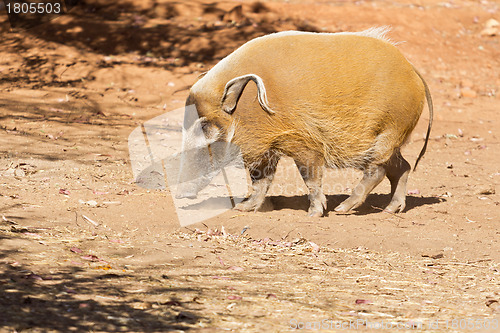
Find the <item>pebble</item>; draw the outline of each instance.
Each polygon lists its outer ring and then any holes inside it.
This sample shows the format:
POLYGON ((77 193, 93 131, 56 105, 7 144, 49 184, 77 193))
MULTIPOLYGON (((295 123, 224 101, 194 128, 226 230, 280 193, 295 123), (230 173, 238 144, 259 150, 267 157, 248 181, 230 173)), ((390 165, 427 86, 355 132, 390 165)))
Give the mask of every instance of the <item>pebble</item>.
POLYGON ((79 202, 80 204, 84 204, 89 206, 92 207, 97 207, 98 205, 97 201, 93 200, 85 201, 80 199, 79 202))
POLYGON ((14 174, 15 177, 19 177, 20 178, 25 177, 26 174, 25 174, 24 170, 20 169, 15 169, 14 174))
POLYGON ((492 185, 491 187, 485 188, 482 189, 477 192, 477 194, 482 195, 492 195, 496 193, 495 189, 492 185))
POLYGON ((492 18, 492 19, 487 20, 485 24, 485 27, 498 27, 500 26, 500 22, 499 22, 496 20, 492 18))
POLYGON ((489 20, 485 22, 484 28, 481 32, 480 34, 483 36, 493 36, 500 35, 500 24, 497 20, 493 19, 489 19, 489 20))
POLYGON ((495 27, 490 27, 492 28, 486 28, 482 30, 480 34, 483 36, 494 36, 498 35, 500 31, 499 29, 495 27))
POLYGON ((425 253, 420 256, 425 257, 426 257, 434 259, 439 259, 444 257, 444 255, 445 254, 441 253, 432 254, 425 253))
POLYGON ((471 98, 476 98, 477 96, 477 92, 469 87, 465 87, 460 89, 460 93, 462 97, 471 98))

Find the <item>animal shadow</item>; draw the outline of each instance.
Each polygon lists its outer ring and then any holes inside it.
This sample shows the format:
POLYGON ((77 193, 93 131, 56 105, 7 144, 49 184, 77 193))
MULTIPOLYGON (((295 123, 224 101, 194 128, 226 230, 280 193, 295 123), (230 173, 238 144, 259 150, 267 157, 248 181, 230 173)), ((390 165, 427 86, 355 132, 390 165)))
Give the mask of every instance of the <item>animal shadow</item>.
MULTIPOLYGON (((272 196, 267 199, 271 201, 274 210, 290 209, 307 211, 309 207, 309 200, 307 195, 303 195, 301 196, 294 196, 290 197, 286 196, 272 196)), ((385 208, 390 202, 391 198, 390 194, 370 194, 362 205, 354 210, 353 214, 358 215, 364 215, 379 212, 385 208)), ((406 199, 406 207, 404 213, 420 206, 437 204, 445 201, 445 199, 431 196, 427 197, 420 197, 408 195, 406 199)), ((327 195, 327 205, 326 214, 328 215, 330 212, 335 213, 333 209, 343 201, 348 198, 348 195, 338 194, 340 195, 327 195)))

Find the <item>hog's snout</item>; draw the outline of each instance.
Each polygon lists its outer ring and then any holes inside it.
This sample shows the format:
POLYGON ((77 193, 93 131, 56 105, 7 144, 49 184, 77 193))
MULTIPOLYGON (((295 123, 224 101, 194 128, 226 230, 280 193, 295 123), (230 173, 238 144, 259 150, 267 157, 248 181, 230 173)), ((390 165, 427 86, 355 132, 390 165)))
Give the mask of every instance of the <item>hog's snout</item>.
POLYGON ((188 182, 180 183, 178 188, 177 189, 175 197, 178 199, 185 199, 183 198, 193 199, 197 198, 198 193, 200 189, 199 190, 198 182, 196 181, 190 181, 188 182))

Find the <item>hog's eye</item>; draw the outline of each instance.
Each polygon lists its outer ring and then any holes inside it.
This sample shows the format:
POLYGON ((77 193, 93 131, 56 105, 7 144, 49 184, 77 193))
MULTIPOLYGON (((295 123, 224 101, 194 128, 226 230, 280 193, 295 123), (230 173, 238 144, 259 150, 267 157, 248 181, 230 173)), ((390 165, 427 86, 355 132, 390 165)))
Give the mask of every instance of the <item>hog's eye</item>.
POLYGON ((209 129, 209 123, 207 121, 203 121, 202 123, 201 121, 201 127, 204 133, 205 132, 209 129))
POLYGON ((220 131, 217 125, 209 121, 201 121, 200 124, 202 131, 209 143, 214 142, 219 138, 220 131))

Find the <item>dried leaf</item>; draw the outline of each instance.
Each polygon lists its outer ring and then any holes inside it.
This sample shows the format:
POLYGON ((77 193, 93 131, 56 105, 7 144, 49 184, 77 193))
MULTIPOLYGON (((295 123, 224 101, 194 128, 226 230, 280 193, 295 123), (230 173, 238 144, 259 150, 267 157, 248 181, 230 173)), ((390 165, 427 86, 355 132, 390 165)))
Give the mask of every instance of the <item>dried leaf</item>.
POLYGON ((319 252, 320 248, 318 245, 313 242, 309 241, 309 245, 310 244, 312 248, 312 252, 319 252))
POLYGON ((93 194, 98 195, 104 195, 109 194, 109 192, 95 191, 93 191, 93 194))
POLYGON ((18 225, 18 223, 12 220, 8 219, 3 215, 2 214, 2 219, 3 221, 14 225, 18 225))
POLYGON ((235 295, 229 295, 227 298, 227 299, 232 300, 241 300, 242 298, 241 296, 235 295))
POLYGON ((65 286, 64 287, 64 291, 67 293, 76 294, 76 291, 72 289, 65 286))
POLYGON ((99 258, 97 256, 93 255, 88 255, 84 256, 81 256, 81 259, 86 260, 92 261, 94 262, 99 261, 99 258))
POLYGON ((82 214, 82 216, 84 219, 85 220, 90 223, 94 225, 96 227, 98 227, 100 224, 94 221, 86 216, 82 214))
POLYGON ((30 232, 23 232, 24 235, 30 236, 38 238, 39 238, 43 237, 39 234, 30 232))
POLYGON ((27 279, 40 280, 44 280, 40 275, 32 273, 29 274, 24 277, 27 279))
POLYGON ((80 254, 80 253, 84 253, 82 252, 84 251, 76 247, 73 247, 69 249, 71 250, 69 251, 80 254))
POLYGON ((356 299, 355 302, 355 304, 372 304, 372 301, 363 299, 356 299))
POLYGON ((232 266, 228 267, 228 270, 239 271, 243 271, 245 270, 241 267, 235 266, 232 266))

